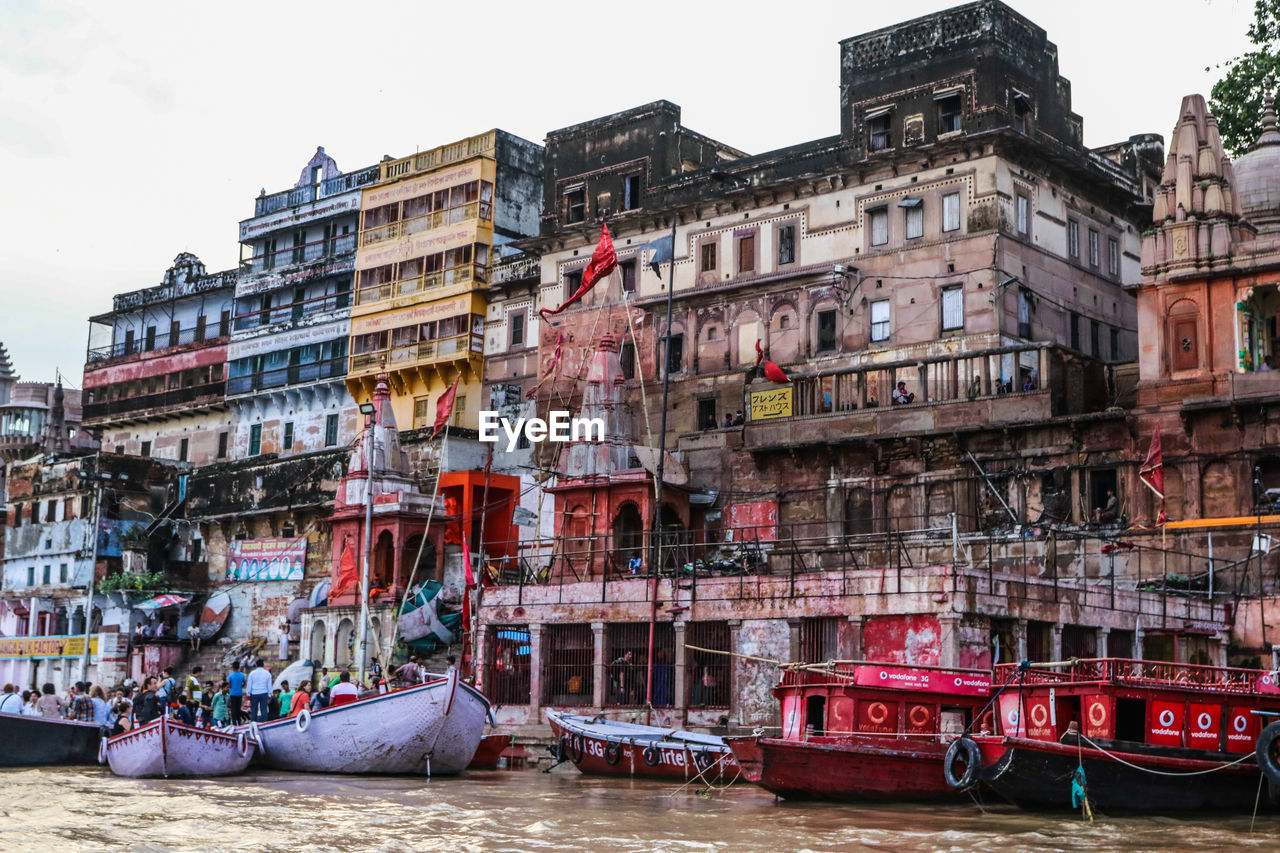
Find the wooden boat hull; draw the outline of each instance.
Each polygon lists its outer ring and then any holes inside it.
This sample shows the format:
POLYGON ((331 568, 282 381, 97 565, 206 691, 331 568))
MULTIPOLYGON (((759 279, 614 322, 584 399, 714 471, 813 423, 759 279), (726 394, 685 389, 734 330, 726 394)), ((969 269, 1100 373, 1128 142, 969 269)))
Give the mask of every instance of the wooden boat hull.
POLYGON ((96 724, 67 720, 59 720, 5 713, 0 715, 0 767, 11 767, 89 764, 96 763, 103 729, 96 724))
POLYGON ((259 764, 278 769, 341 774, 404 774, 449 775, 461 773, 475 756, 489 711, 488 699, 455 676, 352 702, 266 723, 256 723, 240 729, 254 732, 260 741, 259 764))
POLYGON ((481 770, 490 770, 497 769, 502 752, 513 744, 513 736, 509 734, 492 733, 484 736, 480 741, 475 753, 468 765, 468 769, 481 770))
POLYGON ((891 737, 841 736, 802 741, 757 737, 727 739, 746 778, 783 798, 852 801, 884 799, 941 800, 954 799, 961 794, 947 785, 942 770, 946 746, 933 739, 899 739, 891 737))
POLYGON ((131 777, 209 777, 238 774, 244 771, 253 757, 257 744, 247 733, 232 733, 190 726, 164 717, 105 740, 102 745, 100 760, 105 760, 116 775, 131 777))
POLYGON ((684 782, 700 775, 706 782, 730 782, 739 778, 739 769, 733 754, 720 737, 699 735, 662 728, 618 723, 548 710, 547 716, 563 755, 573 762, 581 772, 593 775, 640 777, 684 782))
MULTIPOLYGON (((1021 807, 1041 809, 1071 809, 1071 778, 1078 765, 1084 765, 1090 803, 1095 809, 1108 813, 1125 812, 1177 813, 1194 810, 1251 811, 1258 795, 1260 773, 1251 755, 1239 765, 1208 774, 1172 776, 1159 775, 1127 767, 1092 747, 1019 738, 991 736, 974 738, 982 752, 983 768, 979 778, 1002 797, 1021 807)), ((1239 754, 1201 753, 1204 757, 1179 757, 1193 751, 1113 742, 1105 747, 1129 763, 1166 773, 1186 773, 1208 770, 1242 758, 1239 754)), ((1264 793, 1260 805, 1267 807, 1271 798, 1264 793)))

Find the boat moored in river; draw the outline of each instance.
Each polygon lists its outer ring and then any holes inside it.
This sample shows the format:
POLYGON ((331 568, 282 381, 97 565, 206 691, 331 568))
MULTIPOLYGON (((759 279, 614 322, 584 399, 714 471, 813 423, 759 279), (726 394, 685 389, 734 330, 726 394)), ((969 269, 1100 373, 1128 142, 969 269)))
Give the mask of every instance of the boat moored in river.
MULTIPOLYGON (((1255 755, 1262 726, 1280 713, 1280 698, 1275 673, 1257 670, 1125 659, 1092 659, 1040 665, 998 665, 996 681, 1003 685, 996 701, 997 733, 961 738, 950 746, 944 767, 950 784, 960 790, 981 782, 1014 804, 1032 808, 1074 808, 1086 795, 1091 807, 1107 811, 1182 812, 1190 810, 1249 811, 1259 799, 1260 771, 1255 755)), ((1272 798, 1261 796, 1264 807, 1272 798)))
POLYGON ((560 757, 571 761, 583 774, 625 776, 684 781, 700 776, 704 781, 731 782, 740 775, 737 763, 722 737, 661 727, 649 726, 549 710, 547 717, 557 741, 560 757))
POLYGON ((238 774, 246 769, 257 747, 256 741, 245 732, 234 733, 192 726, 164 716, 118 735, 103 740, 98 759, 109 764, 113 774, 129 777, 210 777, 238 774))
POLYGON ((0 713, 0 767, 21 767, 59 765, 91 764, 96 763, 103 731, 99 724, 8 713, 0 713))

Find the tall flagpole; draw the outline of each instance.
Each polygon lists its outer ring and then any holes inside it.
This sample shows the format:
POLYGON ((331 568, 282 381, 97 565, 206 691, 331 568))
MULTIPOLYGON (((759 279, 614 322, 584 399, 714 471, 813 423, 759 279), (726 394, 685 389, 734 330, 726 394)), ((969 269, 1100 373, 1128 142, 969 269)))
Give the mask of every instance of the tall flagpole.
POLYGON ((647 656, 645 701, 647 722, 651 720, 652 712, 653 684, 658 582, 662 553, 662 508, 666 452, 672 317, 673 306, 675 243, 677 222, 673 213, 671 233, 671 257, 669 263, 663 357, 661 366, 663 378, 662 407, 660 423, 659 456, 656 468, 655 503, 653 516, 654 546, 654 558, 650 569, 651 583, 650 595, 651 607, 647 656))
POLYGON ((370 563, 372 554, 373 480, 374 451, 373 449, 378 412, 375 406, 374 414, 367 416, 366 435, 366 508, 364 530, 364 555, 361 579, 361 614, 360 618, 361 630, 359 649, 358 684, 362 690, 366 674, 369 615, 369 599, 370 563))

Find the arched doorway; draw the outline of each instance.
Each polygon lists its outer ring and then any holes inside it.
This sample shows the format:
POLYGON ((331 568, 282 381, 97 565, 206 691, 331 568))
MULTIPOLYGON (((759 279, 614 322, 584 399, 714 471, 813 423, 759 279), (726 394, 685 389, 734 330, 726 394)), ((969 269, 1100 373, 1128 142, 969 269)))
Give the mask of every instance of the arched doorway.
POLYGON ((617 571, 627 572, 631 559, 642 558, 644 524, 638 507, 633 503, 628 502, 622 506, 614 520, 612 530, 617 571))
POLYGON ((339 667, 350 667, 354 659, 355 634, 353 620, 344 617, 339 624, 335 634, 334 651, 335 665, 339 667))
POLYGON ((372 573, 370 580, 371 590, 386 590, 390 585, 394 570, 394 538, 391 532, 383 530, 378 536, 375 543, 373 558, 372 573))
POLYGON ((326 626, 323 620, 317 618, 313 623, 310 639, 309 658, 317 665, 327 665, 325 655, 326 626))

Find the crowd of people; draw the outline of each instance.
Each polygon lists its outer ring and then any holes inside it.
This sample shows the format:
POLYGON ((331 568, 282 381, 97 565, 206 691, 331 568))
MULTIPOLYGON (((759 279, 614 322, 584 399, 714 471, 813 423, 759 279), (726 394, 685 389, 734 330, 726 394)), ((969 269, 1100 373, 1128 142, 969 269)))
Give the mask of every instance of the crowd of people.
MULTIPOLYGON (((373 695, 426 682, 430 675, 415 655, 387 677, 375 657, 363 687, 348 669, 331 672, 326 666, 318 669, 311 679, 303 679, 294 687, 285 679, 278 686, 264 660, 259 659, 248 673, 236 662, 220 681, 202 680, 203 668, 197 665, 179 684, 172 667, 144 677, 139 683, 131 678, 108 695, 102 686, 77 682, 60 695, 53 684, 47 683, 38 689, 21 690, 12 684, 5 684, 0 695, 0 713, 6 713, 96 723, 114 736, 150 722, 165 714, 188 725, 217 728, 295 717, 303 711, 343 705, 373 695)), ((456 662, 452 656, 447 660, 452 670, 456 662)))

